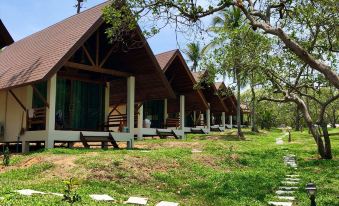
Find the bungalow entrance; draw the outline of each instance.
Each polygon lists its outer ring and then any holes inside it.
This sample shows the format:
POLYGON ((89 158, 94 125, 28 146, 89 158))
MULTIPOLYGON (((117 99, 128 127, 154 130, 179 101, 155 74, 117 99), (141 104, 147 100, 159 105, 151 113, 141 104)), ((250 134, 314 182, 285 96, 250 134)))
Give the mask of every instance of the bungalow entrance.
POLYGON ((81 141, 88 148, 91 142, 102 142, 104 146, 110 141, 115 148, 118 141, 127 142, 127 147, 133 147, 134 136, 132 132, 134 127, 134 106, 141 90, 147 89, 146 95, 159 92, 166 98, 173 96, 158 65, 154 63, 155 59, 139 29, 132 31, 124 36, 124 44, 117 42, 110 44, 105 33, 107 27, 102 18, 102 9, 110 3, 104 3, 62 21, 9 46, 0 55, 0 127, 2 132, 0 136, 0 142, 21 142, 23 151, 28 151, 30 142, 43 142, 46 148, 52 148, 56 142, 65 142, 70 144, 81 141), (126 105, 126 130, 122 132, 113 132, 109 130, 108 120, 110 101, 123 101, 126 105), (155 80, 157 86, 155 91, 150 85, 139 86, 145 81, 149 82, 155 80))

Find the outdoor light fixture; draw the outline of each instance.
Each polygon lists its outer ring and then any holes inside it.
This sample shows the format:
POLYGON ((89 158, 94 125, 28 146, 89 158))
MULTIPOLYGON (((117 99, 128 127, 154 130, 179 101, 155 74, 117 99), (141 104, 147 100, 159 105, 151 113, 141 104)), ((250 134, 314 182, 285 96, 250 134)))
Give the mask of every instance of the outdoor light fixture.
POLYGON ((313 183, 307 183, 306 188, 305 188, 308 194, 311 201, 311 206, 316 206, 315 198, 317 190, 316 185, 313 183))

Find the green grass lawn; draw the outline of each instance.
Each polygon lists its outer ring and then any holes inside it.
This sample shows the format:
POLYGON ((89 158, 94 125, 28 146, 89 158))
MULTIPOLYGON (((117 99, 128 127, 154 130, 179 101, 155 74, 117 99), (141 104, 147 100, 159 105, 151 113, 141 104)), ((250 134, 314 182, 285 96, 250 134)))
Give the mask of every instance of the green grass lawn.
POLYGON ((306 133, 292 132, 293 143, 288 143, 285 135, 283 145, 275 145, 275 139, 283 134, 280 130, 264 131, 259 134, 254 134, 245 129, 246 141, 240 141, 229 131, 223 134, 197 135, 189 135, 186 141, 172 139, 164 140, 155 139, 136 142, 137 149, 132 150, 68 149, 54 149, 22 155, 12 156, 12 165, 6 169, 0 165, 0 197, 6 197, 0 205, 68 205, 61 201, 61 197, 49 195, 26 197, 12 192, 17 189, 32 189, 47 192, 55 192, 62 193, 65 187, 63 181, 73 177, 79 178, 80 184, 77 190, 83 201, 74 205, 112 205, 112 203, 101 203, 93 201, 89 198, 88 194, 107 194, 113 196, 117 200, 115 205, 120 205, 131 196, 143 196, 149 198, 149 205, 153 205, 162 200, 178 202, 182 205, 229 205, 246 206, 267 205, 267 201, 274 199, 276 189, 285 175, 292 172, 283 163, 283 156, 290 153, 297 155, 299 173, 302 179, 300 188, 296 194, 298 206, 308 206, 309 202, 303 186, 309 181, 313 181, 317 184, 318 190, 317 201, 318 205, 331 206, 339 205, 339 163, 338 159, 339 151, 339 136, 332 136, 332 143, 334 160, 318 160, 314 140, 306 133), (192 149, 202 150, 202 153, 192 153, 192 149))

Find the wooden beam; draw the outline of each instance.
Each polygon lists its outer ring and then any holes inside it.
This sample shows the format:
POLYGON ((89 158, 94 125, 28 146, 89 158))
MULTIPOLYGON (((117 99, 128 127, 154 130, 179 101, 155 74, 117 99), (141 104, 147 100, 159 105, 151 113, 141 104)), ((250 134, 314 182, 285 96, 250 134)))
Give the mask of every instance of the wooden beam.
POLYGON ((105 85, 105 84, 107 80, 102 81, 98 80, 94 80, 83 77, 78 76, 68 75, 64 72, 59 71, 58 73, 58 77, 60 77, 64 79, 75 80, 81 81, 84 82, 97 84, 101 84, 105 85))
POLYGON ((97 31, 96 36, 96 60, 95 64, 98 68, 99 64, 99 50, 100 46, 99 35, 99 31, 97 31))
POLYGON ((78 63, 70 62, 69 61, 65 63, 66 68, 67 67, 71 67, 70 68, 82 70, 92 72, 105 74, 118 77, 128 77, 133 75, 129 73, 116 70, 103 68, 98 68, 88 65, 78 63))
POLYGON ((95 64, 90 54, 85 46, 83 45, 82 47, 86 55, 90 61, 93 66, 95 66, 95 64))
POLYGON ((38 95, 39 99, 40 97, 40 100, 42 100, 45 106, 49 108, 49 105, 47 101, 39 91, 34 85, 31 85, 33 89, 33 92, 38 95))
POLYGON ((104 58, 101 62, 99 66, 100 67, 102 67, 106 62, 113 52, 115 48, 116 50, 116 45, 117 44, 113 45, 104 58))
POLYGON ((17 102, 22 108, 26 113, 27 111, 27 109, 24 105, 14 93, 12 90, 9 90, 10 93, 14 98, 17 102))

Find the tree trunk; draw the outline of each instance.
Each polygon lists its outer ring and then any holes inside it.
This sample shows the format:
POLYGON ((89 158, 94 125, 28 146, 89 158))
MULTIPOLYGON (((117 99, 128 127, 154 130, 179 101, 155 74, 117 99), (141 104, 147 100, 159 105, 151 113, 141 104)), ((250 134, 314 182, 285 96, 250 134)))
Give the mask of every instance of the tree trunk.
POLYGON ((325 152, 324 150, 325 155, 324 159, 332 159, 333 155, 332 157, 331 144, 331 143, 327 128, 327 124, 325 123, 323 123, 320 125, 321 127, 324 139, 324 141, 325 145, 324 148, 325 152))
MULTIPOLYGON (((304 118, 307 125, 309 129, 309 131, 312 135, 317 145, 318 152, 322 159, 328 159, 328 156, 326 155, 324 143, 319 132, 317 130, 314 125, 314 123, 309 113, 308 107, 302 99, 298 97, 295 97, 294 101, 296 102, 303 113, 304 118)), ((331 149, 330 147, 329 149, 331 149)))
POLYGON ((239 69, 237 68, 235 68, 236 77, 237 89, 237 132, 238 130, 237 134, 240 139, 244 139, 244 136, 241 129, 241 115, 240 100, 241 96, 240 95, 240 89, 241 85, 240 78, 239 69))
POLYGON ((252 129, 250 129, 254 132, 259 132, 258 127, 257 129, 256 116, 255 108, 256 106, 256 97, 253 83, 251 86, 252 100, 252 109, 251 113, 252 123, 252 129))
POLYGON ((300 121, 301 120, 300 115, 300 110, 298 104, 296 108, 295 123, 295 131, 299 131, 301 130, 301 126, 300 121))
POLYGON ((332 118, 329 119, 332 119, 331 124, 332 128, 336 128, 336 121, 337 119, 336 114, 336 110, 334 107, 332 110, 332 118))

